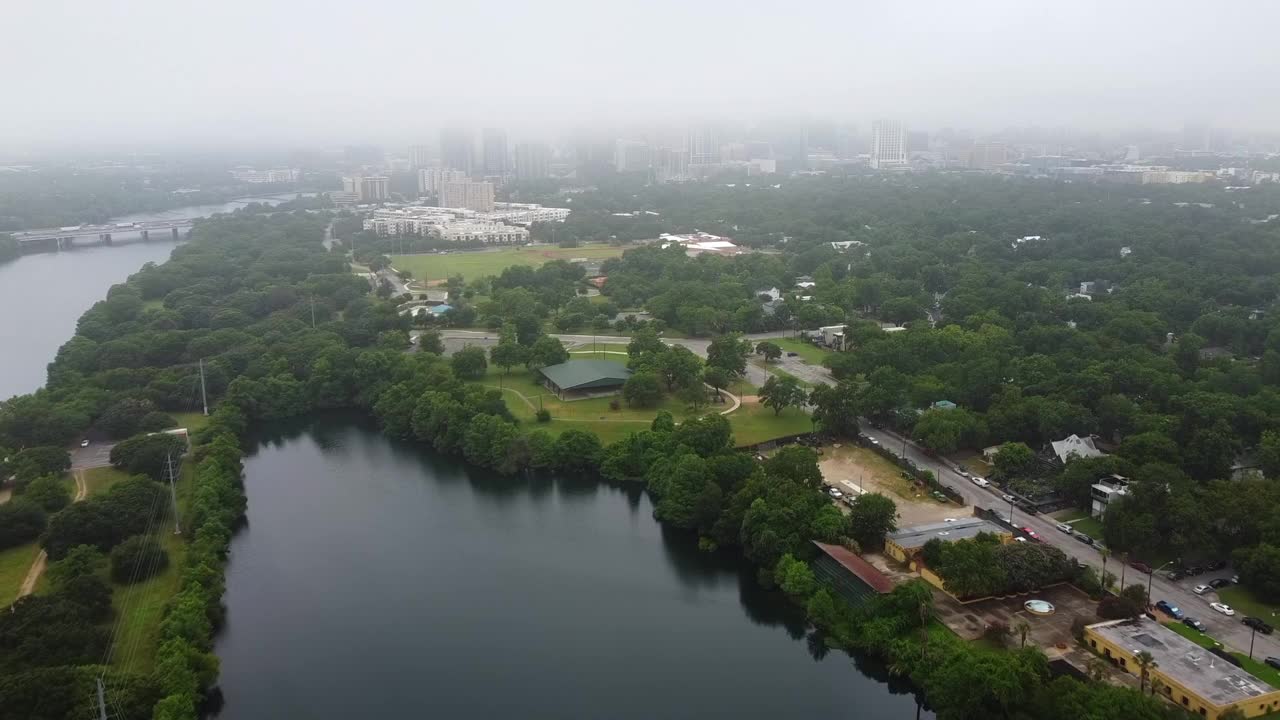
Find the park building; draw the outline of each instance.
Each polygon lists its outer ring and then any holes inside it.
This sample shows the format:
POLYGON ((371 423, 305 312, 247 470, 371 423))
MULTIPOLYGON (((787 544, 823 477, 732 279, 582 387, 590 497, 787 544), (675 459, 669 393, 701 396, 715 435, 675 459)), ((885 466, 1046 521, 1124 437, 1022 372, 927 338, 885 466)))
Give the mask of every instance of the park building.
POLYGON ((563 401, 600 397, 617 393, 631 376, 632 372, 620 363, 606 360, 571 360, 566 362, 541 368, 538 372, 541 376, 543 384, 557 397, 563 401))
POLYGON ((1235 709, 1247 718, 1260 717, 1280 710, 1280 692, 1258 678, 1199 645, 1146 617, 1097 623, 1084 628, 1084 638, 1086 646, 1120 669, 1140 677, 1143 671, 1137 654, 1145 651, 1153 661, 1146 668, 1148 688, 1191 713, 1214 720, 1235 709))

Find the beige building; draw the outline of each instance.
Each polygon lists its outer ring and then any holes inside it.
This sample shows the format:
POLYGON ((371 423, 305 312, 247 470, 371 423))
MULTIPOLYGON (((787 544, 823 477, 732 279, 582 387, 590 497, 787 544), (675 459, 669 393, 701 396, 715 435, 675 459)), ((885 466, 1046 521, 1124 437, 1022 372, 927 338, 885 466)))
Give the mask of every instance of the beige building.
POLYGON ((493 184, 488 182, 453 182, 443 182, 439 191, 439 206, 447 208, 464 208, 479 212, 490 212, 494 210, 495 205, 493 184))

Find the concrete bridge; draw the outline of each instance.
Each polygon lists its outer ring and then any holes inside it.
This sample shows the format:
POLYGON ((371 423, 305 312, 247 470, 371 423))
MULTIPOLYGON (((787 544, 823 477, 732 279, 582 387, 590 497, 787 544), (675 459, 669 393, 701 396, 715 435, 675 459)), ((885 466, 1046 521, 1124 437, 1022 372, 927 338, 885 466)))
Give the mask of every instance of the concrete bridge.
POLYGON ((191 219, 176 219, 174 220, 75 226, 18 232, 10 235, 23 247, 50 246, 56 249, 68 248, 74 245, 76 240, 82 238, 95 238, 103 244, 112 245, 114 235, 137 234, 145 241, 152 239, 153 234, 159 238, 168 237, 176 241, 180 236, 180 231, 191 228, 195 222, 191 219))

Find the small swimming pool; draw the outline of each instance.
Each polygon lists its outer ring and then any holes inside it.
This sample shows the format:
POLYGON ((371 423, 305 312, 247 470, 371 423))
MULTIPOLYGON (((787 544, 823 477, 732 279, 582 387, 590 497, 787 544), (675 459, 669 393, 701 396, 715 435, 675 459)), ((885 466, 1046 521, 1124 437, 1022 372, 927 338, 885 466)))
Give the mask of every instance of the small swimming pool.
POLYGON ((1029 600, 1024 603, 1024 608, 1030 613, 1038 615, 1050 615, 1055 612, 1055 608, 1053 604, 1043 600, 1029 600))

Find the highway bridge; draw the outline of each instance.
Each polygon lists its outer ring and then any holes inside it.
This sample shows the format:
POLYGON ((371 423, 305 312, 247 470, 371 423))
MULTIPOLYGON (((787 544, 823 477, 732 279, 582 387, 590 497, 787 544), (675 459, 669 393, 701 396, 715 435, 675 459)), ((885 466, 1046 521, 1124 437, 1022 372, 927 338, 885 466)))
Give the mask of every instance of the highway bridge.
POLYGON ((50 229, 32 230, 13 233, 10 235, 24 247, 51 246, 57 249, 64 249, 73 246, 78 238, 95 238, 98 242, 108 245, 112 244, 114 235, 139 235, 143 241, 151 240, 154 235, 158 238, 169 237, 175 240, 180 237, 180 231, 191 228, 194 223, 193 219, 176 219, 173 220, 74 226, 50 229))

